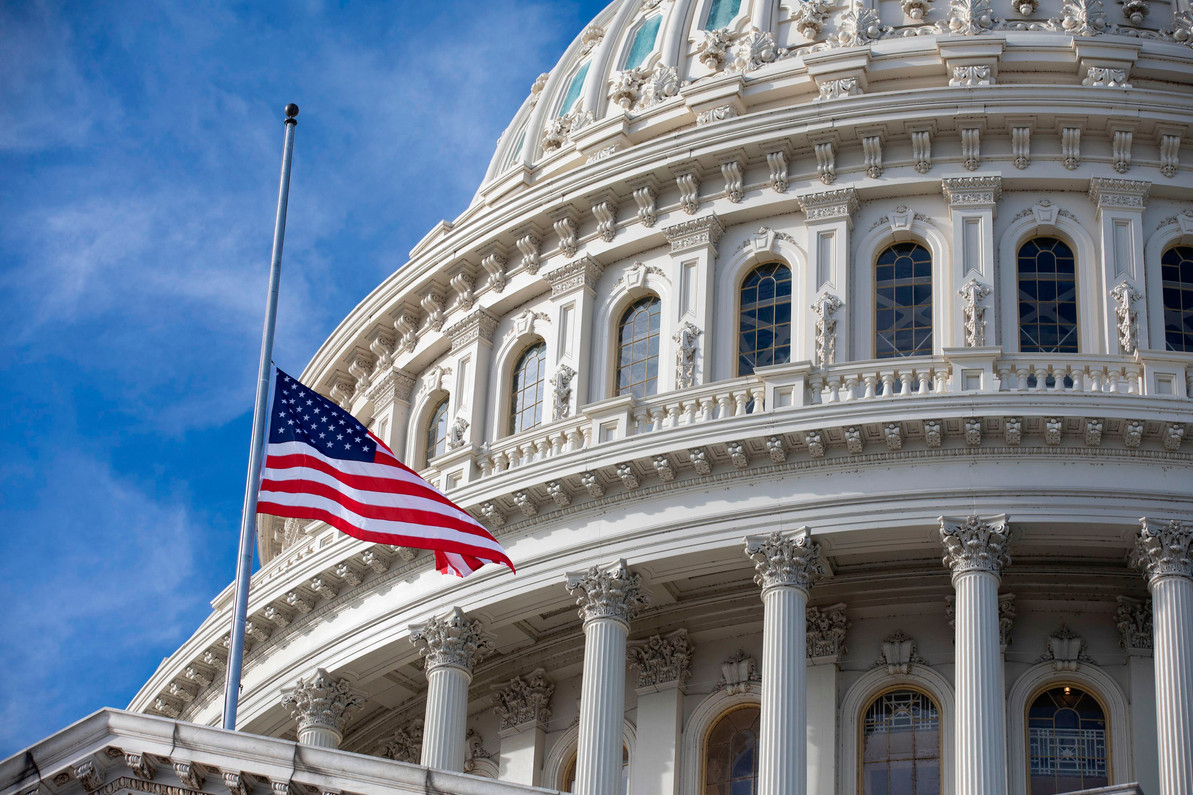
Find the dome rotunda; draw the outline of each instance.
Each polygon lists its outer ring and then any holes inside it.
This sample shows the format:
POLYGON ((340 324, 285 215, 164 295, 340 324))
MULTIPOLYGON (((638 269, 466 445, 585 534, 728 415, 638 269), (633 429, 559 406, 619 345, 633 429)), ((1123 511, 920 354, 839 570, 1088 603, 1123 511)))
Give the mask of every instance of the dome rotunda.
MULTIPOLYGON (((490 566, 461 581, 436 574, 430 553, 358 542, 322 524, 261 517, 240 714, 244 731, 306 742, 312 719, 292 693, 340 683, 360 704, 340 714, 321 742, 361 753, 584 795, 735 793, 1068 792, 1105 786, 1175 795, 1193 790, 1193 739, 1171 727, 1181 708, 1193 709, 1193 673, 1172 660, 1193 650, 1193 576, 1188 551, 1193 538, 1193 168, 1193 20, 1187 0, 616 0, 580 33, 514 114, 470 207, 427 233, 403 265, 343 319, 301 378, 354 414, 411 466, 494 531, 519 571, 490 566), (421 656, 410 627, 429 623, 475 647, 449 664, 421 656), (445 665, 466 677, 454 721, 428 700, 428 676, 445 665)), ((218 723, 232 589, 215 599, 211 616, 144 686, 130 708, 199 723, 218 723)))

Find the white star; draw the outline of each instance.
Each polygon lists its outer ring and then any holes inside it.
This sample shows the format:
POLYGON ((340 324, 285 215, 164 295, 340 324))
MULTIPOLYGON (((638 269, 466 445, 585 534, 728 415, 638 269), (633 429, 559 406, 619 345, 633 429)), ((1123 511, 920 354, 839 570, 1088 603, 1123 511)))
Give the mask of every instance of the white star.
POLYGON ((337 435, 337 440, 341 440, 344 438, 343 435, 337 435))

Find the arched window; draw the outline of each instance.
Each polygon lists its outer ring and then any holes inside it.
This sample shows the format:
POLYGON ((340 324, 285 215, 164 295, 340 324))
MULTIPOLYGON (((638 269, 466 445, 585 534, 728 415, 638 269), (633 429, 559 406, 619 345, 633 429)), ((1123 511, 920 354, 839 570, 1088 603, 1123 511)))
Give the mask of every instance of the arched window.
POLYGON ((1193 246, 1179 245, 1166 250, 1161 259, 1161 273, 1166 350, 1182 352, 1193 352, 1193 246))
POLYGON ((938 706, 928 695, 917 690, 899 689, 884 693, 872 702, 864 716, 861 735, 861 795, 939 795, 941 790, 940 771, 941 754, 940 713, 938 706))
POLYGON ((750 705, 734 709, 718 719, 709 732, 705 746, 703 784, 700 795, 754 795, 757 790, 758 762, 758 740, 760 721, 760 707, 750 705))
POLYGON ((792 276, 790 268, 781 263, 767 263, 757 267, 748 275, 742 285, 739 330, 739 343, 738 376, 752 374, 757 367, 790 362, 791 336, 791 310, 792 276))
POLYGON ((586 76, 591 62, 585 62, 577 71, 572 78, 565 93, 564 98, 559 111, 559 115, 564 115, 572 110, 580 99, 586 76))
POLYGON ((625 310, 618 324, 618 343, 616 395, 630 394, 642 398, 657 393, 661 305, 658 297, 650 296, 639 300, 625 310))
POLYGON ((632 41, 624 66, 625 70, 633 69, 641 65, 650 55, 654 50, 662 17, 658 13, 644 22, 638 29, 632 41))
POLYGON ((1062 685, 1053 687, 1039 694, 1030 704, 1027 715, 1028 731, 1028 758, 1029 792, 1033 795, 1050 795, 1105 786, 1109 785, 1108 738, 1105 711, 1093 696, 1073 686, 1062 685))
POLYGON ((931 354, 933 347, 932 320, 932 262, 930 253, 924 246, 906 241, 889 246, 879 254, 875 268, 875 358, 888 358, 931 354))
POLYGON ((513 370, 511 383, 509 433, 514 434, 541 424, 544 393, 546 358, 546 344, 539 341, 526 349, 517 360, 513 370))
POLYGON ((708 30, 714 30, 727 27, 739 12, 741 0, 712 0, 703 29, 708 30))
POLYGON ((433 459, 445 453, 448 433, 448 398, 444 397, 436 406, 431 413, 426 429, 425 440, 425 462, 428 463, 433 459))
MULTIPOLYGON (((561 792, 570 793, 574 792, 577 767, 577 753, 573 752, 569 761, 565 768, 560 788, 561 792)), ((628 749, 623 743, 623 747, 620 795, 627 795, 628 790, 629 768, 630 761, 628 749)))
POLYGON ((1038 237, 1025 242, 1018 251, 1017 262, 1019 327, 1019 350, 1028 353, 1077 353, 1078 346, 1076 264, 1072 249, 1060 239, 1051 237, 1038 237))

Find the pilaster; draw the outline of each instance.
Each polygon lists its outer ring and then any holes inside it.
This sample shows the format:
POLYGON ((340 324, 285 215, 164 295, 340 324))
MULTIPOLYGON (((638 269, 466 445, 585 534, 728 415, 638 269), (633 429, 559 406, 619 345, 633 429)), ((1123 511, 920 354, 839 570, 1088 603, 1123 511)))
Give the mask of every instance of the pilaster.
POLYGON ((345 726, 349 717, 365 703, 365 698, 352 692, 350 684, 346 679, 333 680, 330 674, 323 668, 319 668, 309 679, 299 679, 293 689, 284 692, 281 703, 297 721, 297 734, 299 743, 319 747, 337 749, 342 740, 345 726))
POLYGON ((1008 550, 1010 528, 1005 515, 988 517, 940 518, 940 535, 945 551, 943 562, 951 571, 956 595, 955 647, 956 651, 955 676, 957 703, 956 727, 957 795, 1000 795, 1007 791, 1006 714, 999 614, 998 588, 1002 570, 1010 561, 1008 550))
POLYGON ((1128 677, 1135 778, 1144 792, 1160 792, 1159 777, 1155 673, 1153 654, 1153 634, 1152 601, 1119 596, 1116 623, 1120 633, 1120 644, 1127 654, 1128 677))
POLYGON ((1136 349, 1149 347, 1147 336, 1146 301, 1139 300, 1144 289, 1144 238, 1142 219, 1151 183, 1145 181, 1095 177, 1090 180, 1089 197, 1096 208, 1100 239, 1098 249, 1102 258, 1099 283, 1098 306, 1102 308, 1103 337, 1101 343, 1105 353, 1134 353, 1136 349), (1118 292, 1125 294, 1121 299, 1112 293, 1124 282, 1127 286, 1118 292), (1125 303, 1125 313, 1118 310, 1125 303))
MULTIPOLYGON (((451 391, 454 407, 452 425, 460 428, 459 433, 449 433, 448 450, 473 449, 488 437, 486 428, 487 406, 490 390, 489 378, 491 372, 493 337, 499 320, 484 308, 478 308, 444 331, 450 339, 452 355, 455 360, 454 375, 454 386, 451 391)), ((445 472, 441 488, 447 489, 456 484, 451 481, 469 480, 473 472, 467 467, 459 474, 445 472)))
POLYGON ((551 286, 551 296, 555 316, 554 321, 558 330, 554 355, 556 374, 564 372, 566 384, 560 398, 567 403, 554 402, 558 406, 567 405, 568 414, 578 411, 580 407, 597 400, 600 396, 590 394, 592 363, 589 358, 596 349, 583 337, 595 324, 596 287, 604 267, 590 256, 586 255, 547 273, 544 277, 551 286), (572 372, 563 371, 565 366, 572 372))
POLYGON ((637 741, 629 791, 665 795, 674 795, 678 791, 679 749, 683 711, 684 682, 690 675, 689 666, 693 650, 685 629, 679 629, 665 636, 656 635, 643 642, 633 644, 629 650, 630 666, 637 670, 637 741))
POLYGON ((389 371, 375 378, 366 394, 373 406, 373 414, 376 423, 375 432, 401 457, 405 453, 408 426, 410 421, 411 398, 416 381, 414 376, 393 366, 389 371))
POLYGON ((428 689, 422 741, 421 765, 432 768, 460 772, 465 768, 468 692, 474 665, 491 651, 493 644, 484 636, 481 621, 467 617, 457 606, 445 617, 438 617, 410 628, 412 643, 418 645, 426 663, 425 672, 428 682, 428 689))
POLYGON ((546 724, 550 717, 550 702, 555 686, 545 675, 545 670, 540 667, 525 677, 516 677, 506 686, 495 694, 494 710, 500 720, 499 779, 534 786, 540 786, 545 742, 546 724))
MULTIPOLYGON (((853 354, 851 331, 853 325, 852 308, 847 304, 852 288, 850 282, 849 236, 853 226, 852 217, 860 205, 854 188, 844 188, 803 195, 797 198, 805 215, 809 264, 805 277, 805 294, 817 303, 827 299, 834 307, 836 330, 835 345, 839 359, 848 360, 853 354)), ((792 338, 802 340, 803 350, 792 350, 792 361, 816 359, 814 328, 806 328, 792 338)))
POLYGON ((848 624, 844 604, 837 604, 822 608, 808 608, 806 616, 808 719, 807 741, 809 793, 832 793, 837 791, 836 774, 837 703, 839 687, 839 661, 845 650, 844 641, 848 624))
POLYGON ((942 265, 933 286, 936 315, 936 351, 949 347, 982 347, 986 342, 998 339, 998 327, 986 329, 984 321, 979 328, 976 322, 967 324, 968 315, 972 312, 975 321, 980 314, 995 320, 994 313, 984 313, 984 299, 993 292, 994 276, 994 238, 993 225, 998 201, 1001 195, 1001 177, 995 174, 944 177, 941 182, 942 191, 949 205, 950 215, 952 261, 942 265), (972 325, 973 329, 968 334, 966 325, 972 325))
POLYGON ((676 282, 673 316, 665 321, 664 328, 682 329, 685 322, 692 324, 702 333, 688 334, 695 348, 693 360, 694 365, 690 385, 695 386, 709 381, 708 331, 712 325, 714 300, 714 276, 717 254, 717 243, 723 232, 723 226, 715 213, 662 228, 670 245, 676 282))

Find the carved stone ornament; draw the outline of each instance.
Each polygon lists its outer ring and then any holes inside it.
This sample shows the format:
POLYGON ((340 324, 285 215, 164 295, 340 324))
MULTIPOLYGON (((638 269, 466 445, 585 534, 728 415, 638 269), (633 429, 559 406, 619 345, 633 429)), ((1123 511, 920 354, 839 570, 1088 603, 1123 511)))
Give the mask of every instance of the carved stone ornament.
POLYGON ((829 100, 849 96, 858 96, 863 93, 855 76, 835 79, 829 79, 819 83, 818 88, 820 99, 829 100))
POLYGON ((823 608, 809 607, 806 612, 806 637, 807 657, 812 659, 823 658, 835 658, 844 653, 846 649, 844 642, 849 624, 846 619, 844 604, 837 604, 823 608))
POLYGON ((1173 576, 1193 578, 1193 522, 1174 520, 1159 520, 1146 518, 1140 520, 1141 527, 1131 558, 1131 565, 1142 570, 1151 584, 1163 577, 1173 576))
POLYGON ((919 664, 924 665, 928 662, 918 654, 915 640, 901 630, 897 631, 883 640, 881 647, 881 657, 875 662, 875 667, 886 667, 888 675, 906 675, 909 671, 912 664, 919 664))
POLYGON ((570 416, 571 408, 571 397, 572 393, 571 382, 577 372, 565 363, 561 363, 552 378, 553 408, 552 420, 558 420, 570 416))
POLYGON ((446 330, 445 334, 451 339, 453 353, 477 341, 491 342, 499 322, 498 318, 485 309, 479 307, 462 320, 456 323, 446 330))
POLYGON ((300 734, 308 729, 321 728, 329 729, 342 736, 347 719, 366 702, 362 696, 352 692, 349 682, 345 679, 334 680, 324 668, 318 668, 311 677, 299 680, 294 689, 284 694, 281 703, 297 721, 300 734))
POLYGON ((456 607, 445 617, 436 617, 422 624, 411 626, 411 642, 420 647, 420 654, 426 659, 426 671, 445 666, 459 668, 471 674, 474 665, 490 653, 493 643, 483 635, 482 622, 478 619, 469 619, 460 608, 456 607))
POLYGON ((1120 634, 1120 646, 1130 654, 1151 654, 1153 647, 1153 620, 1151 599, 1141 600, 1120 596, 1117 600, 1116 625, 1120 634))
POLYGON ((1115 314, 1117 322, 1118 341, 1122 352, 1128 354, 1132 354, 1138 349, 1138 335, 1137 312, 1134 308, 1134 304, 1142 297, 1141 293, 1132 287, 1127 279, 1123 280, 1109 292, 1115 303, 1115 314))
POLYGON ((756 569, 755 582, 762 587, 764 593, 774 587, 794 587, 806 591, 828 571, 820 555, 820 546, 812 537, 806 526, 787 536, 775 532, 769 535, 749 537, 745 541, 745 553, 755 564, 756 569))
POLYGON ((670 683, 682 685, 690 676, 689 666, 694 649, 688 638, 686 630, 681 628, 665 636, 655 635, 643 642, 631 645, 628 650, 629 665, 638 671, 637 684, 638 688, 655 687, 670 683))
POLYGON ((423 720, 416 720, 406 726, 397 729, 391 739, 384 744, 381 749, 381 755, 396 761, 416 764, 420 761, 423 736, 423 720))
POLYGON ((613 72, 608 79, 608 99, 627 111, 638 103, 647 74, 641 67, 613 72))
POLYGON ((991 294, 992 290, 990 286, 980 282, 975 278, 971 278, 957 293, 963 298, 963 323, 965 331, 965 347, 981 347, 985 345, 985 329, 986 325, 985 316, 986 308, 982 301, 991 294))
POLYGON ((761 675, 757 668, 755 659, 739 649, 737 653, 725 660, 721 665, 722 677, 717 686, 717 690, 722 690, 729 695, 748 693, 757 685, 761 684, 761 675))
POLYGON ((577 289, 583 289, 594 292, 604 266, 589 256, 584 256, 572 262, 546 273, 545 278, 551 286, 553 297, 566 294, 577 289))
POLYGON ((835 363, 836 338, 837 322, 835 316, 836 312, 843 307, 843 302, 836 296, 826 292, 820 295, 811 306, 817 317, 815 324, 815 341, 814 362, 815 366, 827 366, 835 363))
POLYGON ((579 614, 584 622, 607 618, 626 624, 642 609, 649 604, 649 599, 640 586, 641 576, 629 569, 627 562, 623 559, 606 568, 592 567, 586 571, 567 574, 566 588, 575 598, 580 607, 579 614))
POLYGON ((1093 36, 1104 32, 1107 26, 1107 19, 1103 5, 1102 0, 1065 0, 1061 25, 1064 31, 1076 36, 1093 36))
POLYGON ((808 222, 837 220, 849 218, 860 206, 856 191, 852 188, 843 188, 798 196, 798 200, 808 222))
MULTIPOLYGON (((727 104, 703 111, 697 114, 696 123, 697 127, 738 117, 740 113, 731 105, 727 104)), ((683 190, 683 186, 681 186, 681 191, 683 190)))
POLYGON ((642 86, 638 103, 638 108, 647 108, 678 95, 680 86, 680 80, 676 67, 659 63, 646 78, 642 86))
POLYGON ((696 43, 696 51, 700 62, 710 69, 715 72, 723 69, 733 40, 731 31, 726 28, 699 31, 696 43))
POLYGON ((733 69, 740 72, 753 71, 776 59, 777 53, 774 38, 770 32, 752 28, 737 41, 733 48, 733 69))
POLYGON ((877 11, 869 7, 861 0, 851 0, 850 5, 838 20, 836 34, 830 45, 837 47, 865 46, 889 33, 891 28, 882 25, 877 11))
POLYGON ((457 416, 448 430, 448 436, 446 444, 447 448, 451 450, 459 449, 465 445, 469 426, 469 422, 462 416, 457 416))
POLYGON ((959 35, 975 35, 988 32, 993 28, 995 21, 992 8, 989 0, 951 0, 949 13, 941 25, 944 31, 959 35))
POLYGON ((685 321, 673 336, 673 340, 676 344, 676 389, 686 389, 696 384, 696 356, 698 347, 697 338, 701 335, 701 330, 689 321, 685 321))
POLYGON ((952 570, 954 576, 972 571, 987 572, 1000 577, 1002 569, 1010 563, 1008 549, 1011 531, 1006 515, 987 517, 970 516, 961 518, 940 517, 940 536, 945 549, 943 564, 952 570))
POLYGON ((1084 639, 1070 630, 1067 625, 1063 625, 1059 630, 1049 637, 1046 652, 1035 662, 1052 662, 1056 672, 1076 672, 1081 663, 1093 663, 1094 661, 1086 652, 1086 643, 1084 639))
POLYGON ((551 717, 550 702, 556 686, 546 677, 544 669, 538 668, 525 677, 515 677, 507 686, 496 692, 494 710, 500 720, 500 729, 505 730, 529 724, 544 725, 551 717))
POLYGON ((949 177, 941 180, 942 192, 952 207, 965 206, 993 206, 1001 196, 1001 178, 997 176, 976 176, 972 177, 949 177))
POLYGON ((912 20, 919 21, 923 20, 931 4, 931 0, 900 0, 901 7, 905 15, 912 20))
POLYGON ((714 213, 704 217, 688 220, 662 229, 671 246, 671 252, 676 253, 706 246, 715 247, 724 230, 719 218, 714 213))
POLYGON ((824 25, 828 20, 830 11, 834 4, 831 0, 805 0, 795 3, 792 13, 792 20, 799 34, 812 41, 818 39, 822 31, 824 25))

